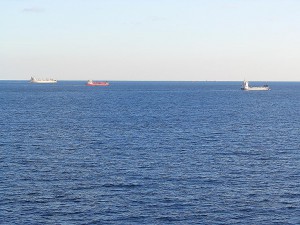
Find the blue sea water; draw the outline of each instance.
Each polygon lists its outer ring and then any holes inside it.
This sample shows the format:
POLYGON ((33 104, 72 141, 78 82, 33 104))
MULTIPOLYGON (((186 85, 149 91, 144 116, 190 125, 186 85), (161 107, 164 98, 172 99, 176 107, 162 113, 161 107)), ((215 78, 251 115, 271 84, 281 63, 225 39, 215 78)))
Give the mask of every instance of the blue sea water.
POLYGON ((268 83, 273 90, 264 92, 245 92, 240 90, 241 82, 113 82, 107 87, 88 87, 79 81, 62 81, 56 84, 31 84, 25 81, 0 81, 0 224, 300 224, 300 83, 268 83))

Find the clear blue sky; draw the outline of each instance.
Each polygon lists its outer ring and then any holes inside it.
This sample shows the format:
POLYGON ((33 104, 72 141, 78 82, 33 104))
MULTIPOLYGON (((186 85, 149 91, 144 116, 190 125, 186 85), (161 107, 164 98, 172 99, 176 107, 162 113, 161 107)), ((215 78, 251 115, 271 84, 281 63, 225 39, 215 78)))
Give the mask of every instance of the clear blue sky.
POLYGON ((244 79, 270 81, 275 80, 300 81, 300 1, 296 0, 0 0, 0 79, 29 79, 31 75, 43 78, 52 77, 61 80, 85 80, 89 79, 102 80, 240 80, 244 79))

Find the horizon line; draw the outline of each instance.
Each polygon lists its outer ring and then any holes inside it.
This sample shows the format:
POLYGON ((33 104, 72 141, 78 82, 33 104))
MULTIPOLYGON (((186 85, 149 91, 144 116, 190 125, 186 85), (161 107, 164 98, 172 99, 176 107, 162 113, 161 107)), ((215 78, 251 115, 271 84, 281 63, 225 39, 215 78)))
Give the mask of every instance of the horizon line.
MULTIPOLYGON (((101 81, 120 82, 241 82, 245 79, 241 80, 115 80, 97 79, 93 79, 91 80, 97 81, 101 81)), ((300 80, 296 81, 298 80, 249 80, 247 81, 256 82, 300 82, 300 80)), ((57 81, 86 81, 89 79, 61 79, 57 79, 57 81)), ((31 79, 0 79, 0 81, 28 81, 31 79)))

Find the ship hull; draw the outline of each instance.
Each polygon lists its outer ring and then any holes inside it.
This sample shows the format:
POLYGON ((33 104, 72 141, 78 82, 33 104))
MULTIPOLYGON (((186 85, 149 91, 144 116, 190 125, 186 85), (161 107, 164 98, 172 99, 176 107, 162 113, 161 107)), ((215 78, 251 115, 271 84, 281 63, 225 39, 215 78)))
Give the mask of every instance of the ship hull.
POLYGON ((241 88, 242 90, 247 91, 267 91, 271 89, 267 87, 249 87, 247 88, 241 88))
POLYGON ((45 84, 50 84, 57 83, 57 81, 31 81, 31 83, 45 84))
POLYGON ((96 82, 92 83, 87 83, 86 86, 109 86, 109 83, 107 82, 96 82))

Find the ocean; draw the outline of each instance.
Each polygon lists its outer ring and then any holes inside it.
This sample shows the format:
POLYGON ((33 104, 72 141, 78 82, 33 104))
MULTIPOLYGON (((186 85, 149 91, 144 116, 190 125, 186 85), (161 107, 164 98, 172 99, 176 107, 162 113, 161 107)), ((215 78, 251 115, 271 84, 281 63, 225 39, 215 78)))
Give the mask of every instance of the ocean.
POLYGON ((56 84, 31 84, 26 81, 0 81, 0 224, 287 224, 300 224, 300 82, 270 82, 271 91, 244 92, 240 90, 241 82, 113 82, 107 87, 87 87, 83 81, 60 81, 56 84))

